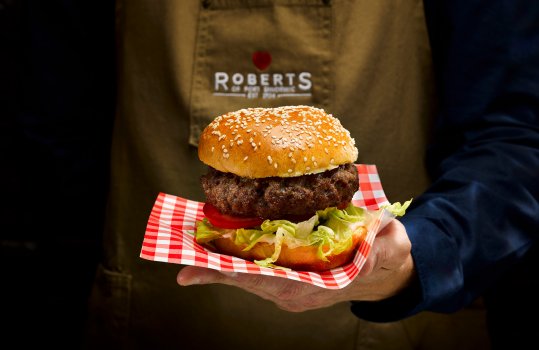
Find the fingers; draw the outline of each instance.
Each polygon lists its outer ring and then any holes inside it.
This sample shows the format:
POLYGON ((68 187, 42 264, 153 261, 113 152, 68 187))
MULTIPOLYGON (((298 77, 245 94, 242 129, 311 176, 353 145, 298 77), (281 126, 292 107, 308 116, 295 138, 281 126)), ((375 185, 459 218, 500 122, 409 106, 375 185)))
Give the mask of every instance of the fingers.
POLYGON ((219 283, 237 287, 257 295, 262 298, 273 302, 281 309, 292 312, 299 312, 331 305, 336 301, 323 295, 328 292, 321 288, 300 282, 277 277, 239 273, 230 273, 192 266, 186 266, 177 274, 177 281, 179 285, 186 286, 190 285, 219 283))
POLYGON ((241 273, 225 272, 220 272, 215 270, 192 266, 186 266, 177 274, 177 284, 184 286, 202 284, 206 284, 219 283, 239 287, 267 299, 275 297, 287 300, 292 298, 299 294, 300 290, 297 286, 297 282, 287 280, 282 278, 260 275, 254 275, 241 273))

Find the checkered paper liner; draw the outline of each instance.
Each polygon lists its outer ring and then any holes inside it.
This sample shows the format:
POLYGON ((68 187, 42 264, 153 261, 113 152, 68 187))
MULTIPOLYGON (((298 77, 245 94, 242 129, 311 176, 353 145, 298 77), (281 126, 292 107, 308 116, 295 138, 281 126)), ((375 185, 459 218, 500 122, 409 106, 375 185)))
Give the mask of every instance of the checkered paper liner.
POLYGON ((140 255, 144 259, 155 261, 204 267, 226 272, 234 272, 258 274, 281 277, 304 282, 328 289, 337 289, 344 288, 356 277, 366 261, 376 234, 395 216, 385 210, 378 210, 382 204, 388 204, 375 165, 356 164, 360 187, 353 197, 353 204, 367 209, 368 227, 366 238, 360 245, 352 262, 344 266, 320 273, 314 272, 277 269, 261 267, 252 262, 243 259, 209 251, 194 240, 195 222, 203 219, 204 215, 202 210, 204 203, 190 200, 164 193, 160 193, 155 202, 148 221, 140 255))

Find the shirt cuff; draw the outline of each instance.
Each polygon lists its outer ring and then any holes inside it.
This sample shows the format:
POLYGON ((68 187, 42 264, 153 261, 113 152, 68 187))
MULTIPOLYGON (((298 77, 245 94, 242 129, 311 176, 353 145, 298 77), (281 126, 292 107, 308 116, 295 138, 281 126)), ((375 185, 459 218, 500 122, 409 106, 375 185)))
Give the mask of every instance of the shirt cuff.
POLYGON ((462 284, 462 273, 456 260, 455 242, 441 231, 432 221, 426 218, 407 215, 401 219, 406 229, 412 244, 412 254, 416 276, 412 283, 395 296, 377 302, 352 301, 351 310, 357 317, 374 322, 388 322, 400 320, 426 310, 445 312, 454 311, 456 306, 449 303, 438 304, 445 298, 455 293, 462 284))

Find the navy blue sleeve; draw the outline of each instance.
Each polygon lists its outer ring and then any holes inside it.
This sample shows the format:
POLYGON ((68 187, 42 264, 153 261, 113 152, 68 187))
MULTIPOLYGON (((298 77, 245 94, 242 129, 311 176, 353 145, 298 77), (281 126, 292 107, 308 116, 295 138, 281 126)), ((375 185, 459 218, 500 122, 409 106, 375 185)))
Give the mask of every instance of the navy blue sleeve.
POLYGON ((426 160, 434 182, 425 193, 414 200, 413 205, 402 219, 412 242, 412 252, 417 272, 417 281, 400 295, 380 302, 353 302, 352 311, 359 317, 375 321, 389 321, 401 319, 421 311, 453 312, 467 305, 494 285, 503 273, 520 260, 535 243, 539 232, 539 2, 520 0, 452 0, 444 1, 424 0, 439 86, 440 100, 435 136, 426 160))

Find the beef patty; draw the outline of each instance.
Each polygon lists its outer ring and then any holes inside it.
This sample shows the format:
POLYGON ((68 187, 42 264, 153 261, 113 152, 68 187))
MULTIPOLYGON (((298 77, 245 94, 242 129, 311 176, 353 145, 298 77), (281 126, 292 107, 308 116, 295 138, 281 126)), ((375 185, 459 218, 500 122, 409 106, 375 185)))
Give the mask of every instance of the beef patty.
POLYGON ((330 207, 348 205, 359 186, 357 170, 355 164, 344 164, 335 169, 316 174, 293 177, 245 178, 229 173, 220 172, 210 167, 207 174, 201 177, 201 184, 206 196, 206 200, 217 208, 224 214, 239 216, 255 216, 272 219, 281 219, 291 217, 304 217, 313 215, 315 211, 330 207))

